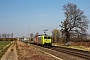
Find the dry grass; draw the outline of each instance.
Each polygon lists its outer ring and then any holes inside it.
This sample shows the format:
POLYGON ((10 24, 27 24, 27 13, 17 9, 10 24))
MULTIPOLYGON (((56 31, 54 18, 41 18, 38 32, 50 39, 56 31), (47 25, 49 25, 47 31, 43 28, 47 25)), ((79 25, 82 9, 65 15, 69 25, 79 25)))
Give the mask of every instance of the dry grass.
POLYGON ((32 46, 24 44, 24 43, 18 41, 17 46, 18 44, 18 60, 56 60, 54 59, 49 57, 43 52, 42 52, 36 48, 32 46))

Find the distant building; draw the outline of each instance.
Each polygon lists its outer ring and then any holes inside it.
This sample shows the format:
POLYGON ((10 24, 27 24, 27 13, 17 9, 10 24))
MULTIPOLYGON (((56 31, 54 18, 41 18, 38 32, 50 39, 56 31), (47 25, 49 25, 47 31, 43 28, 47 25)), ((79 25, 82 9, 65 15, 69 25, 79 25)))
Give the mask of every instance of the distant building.
POLYGON ((19 37, 18 40, 21 41, 29 40, 29 38, 27 37, 19 37))

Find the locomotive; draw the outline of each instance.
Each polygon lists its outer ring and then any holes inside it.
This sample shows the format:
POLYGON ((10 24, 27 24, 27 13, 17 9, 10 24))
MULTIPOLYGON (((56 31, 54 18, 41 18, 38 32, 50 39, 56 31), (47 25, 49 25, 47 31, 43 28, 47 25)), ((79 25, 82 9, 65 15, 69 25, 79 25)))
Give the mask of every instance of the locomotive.
POLYGON ((52 39, 50 35, 43 34, 45 35, 39 35, 34 37, 33 39, 33 43, 37 45, 48 46, 52 46, 52 39))

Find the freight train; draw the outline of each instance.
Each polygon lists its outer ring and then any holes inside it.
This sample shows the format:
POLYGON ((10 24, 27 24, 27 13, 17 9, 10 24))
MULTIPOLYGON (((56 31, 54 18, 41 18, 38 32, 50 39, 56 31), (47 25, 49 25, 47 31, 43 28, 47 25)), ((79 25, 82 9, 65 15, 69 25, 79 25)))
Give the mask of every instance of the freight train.
POLYGON ((52 46, 52 39, 50 35, 47 35, 43 34, 45 35, 40 35, 36 36, 33 38, 33 42, 31 42, 37 45, 48 46, 52 46))

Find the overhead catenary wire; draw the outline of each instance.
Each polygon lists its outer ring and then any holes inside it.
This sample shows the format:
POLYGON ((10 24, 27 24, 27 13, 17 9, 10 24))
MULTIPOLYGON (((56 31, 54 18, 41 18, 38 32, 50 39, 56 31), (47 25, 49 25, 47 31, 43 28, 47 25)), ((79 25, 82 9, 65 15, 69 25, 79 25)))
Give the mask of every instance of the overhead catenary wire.
MULTIPOLYGON (((81 11, 84 11, 90 8, 90 7, 88 7, 83 10, 81 11)), ((90 17, 90 15, 88 16, 86 17, 90 17)), ((46 29, 48 29, 47 27, 46 29)), ((53 24, 52 23, 52 25, 53 25, 53 24)), ((51 28, 52 28, 52 27, 51 26, 51 28)))
MULTIPOLYGON (((43 28, 43 31, 45 29, 49 29, 47 30, 54 28, 56 24, 60 23, 60 21, 55 23, 54 23, 48 26, 45 26, 48 28, 43 28), (53 25, 54 25, 54 26, 53 27, 53 25), (50 27, 49 28, 49 26, 50 26, 50 27)), ((88 7, 83 10, 81 11, 84 11, 90 8, 90 7, 88 7)), ((37 29, 36 29, 35 32, 39 30, 37 29)), ((88 16, 86 17, 90 17, 90 15, 88 16)), ((59 26, 59 25, 58 24, 58 26, 59 26)))

